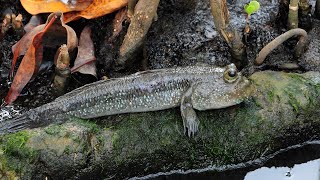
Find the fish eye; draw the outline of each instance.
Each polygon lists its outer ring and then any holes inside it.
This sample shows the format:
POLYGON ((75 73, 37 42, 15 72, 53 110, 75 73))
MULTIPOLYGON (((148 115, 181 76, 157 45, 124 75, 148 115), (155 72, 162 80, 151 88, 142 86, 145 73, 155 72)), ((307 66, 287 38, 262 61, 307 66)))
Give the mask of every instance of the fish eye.
POLYGON ((234 68, 229 68, 231 69, 227 69, 224 73, 224 80, 227 82, 231 83, 237 80, 239 76, 238 77, 238 73, 236 69, 234 68))
POLYGON ((229 72, 228 70, 228 75, 231 77, 235 77, 237 74, 238 73, 234 70, 230 70, 229 72))

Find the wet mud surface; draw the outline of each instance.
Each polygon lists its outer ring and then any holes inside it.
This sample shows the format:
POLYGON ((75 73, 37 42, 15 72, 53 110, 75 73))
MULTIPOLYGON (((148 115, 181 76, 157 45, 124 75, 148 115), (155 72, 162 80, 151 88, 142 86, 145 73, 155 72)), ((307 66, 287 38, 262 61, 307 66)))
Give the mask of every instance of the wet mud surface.
MULTIPOLYGON (((199 1, 195 0, 161 0, 158 10, 158 20, 153 23, 146 38, 145 47, 146 56, 148 61, 147 69, 155 69, 200 64, 206 64, 218 66, 224 66, 231 63, 231 55, 228 50, 228 46, 219 35, 214 26, 210 10, 209 2, 203 0, 199 1)), ((257 67, 253 65, 253 61, 260 50, 269 42, 282 33, 286 32, 286 28, 278 15, 279 9, 279 1, 271 0, 261 2, 261 8, 258 13, 251 16, 250 20, 250 24, 253 31, 249 37, 247 44, 247 54, 249 62, 248 66, 243 69, 244 75, 249 76, 255 72, 269 69, 274 70, 280 70, 278 67, 282 64, 288 62, 296 62, 293 56, 293 49, 298 39, 291 39, 277 48, 268 56, 263 65, 257 67)), ((143 49, 135 56, 136 62, 133 66, 124 70, 116 71, 114 68, 114 61, 118 56, 118 52, 128 26, 127 22, 123 23, 124 28, 115 42, 113 43, 108 42, 108 38, 113 34, 112 21, 116 14, 111 14, 103 17, 91 20, 79 20, 68 24, 75 29, 78 38, 83 28, 88 24, 92 29, 92 36, 95 48, 95 55, 97 59, 98 79, 102 79, 105 75, 110 78, 121 77, 142 70, 143 49)), ((52 91, 51 84, 52 84, 54 68, 47 65, 46 69, 38 73, 36 77, 25 87, 17 101, 14 104, 14 109, 27 109, 36 107, 54 100, 57 96, 52 91)), ((20 38, 10 33, 0 41, 0 98, 3 99, 7 92, 11 82, 8 78, 8 74, 11 64, 12 55, 11 48, 20 38)), ((310 43, 308 51, 299 59, 300 69, 291 72, 320 71, 319 48, 320 21, 314 20, 314 28, 307 33, 310 35, 310 43)), ((245 15, 243 12, 243 5, 248 1, 240 0, 229 0, 229 4, 230 18, 231 22, 240 33, 245 26, 245 15)), ((26 25, 31 16, 24 10, 18 1, 8 1, 0 0, 0 13, 3 14, 8 7, 15 14, 21 13, 24 17, 23 21, 26 25)), ((78 74, 74 74, 71 79, 68 91, 88 83, 95 81, 94 77, 78 74)), ((44 55, 44 61, 48 64, 52 64, 54 51, 47 51, 44 55)), ((248 169, 244 170, 239 169, 231 173, 237 173, 236 178, 244 176, 248 169)), ((170 179, 171 177, 159 177, 153 177, 156 179, 170 179)), ((6 107, 8 111, 12 111, 12 107, 6 107)), ((42 15, 44 22, 47 15, 42 15)), ((216 174, 217 178, 222 175, 216 174)), ((249 168, 250 171, 255 168, 249 168)))
MULTIPOLYGON (((228 50, 228 46, 219 35, 214 26, 210 10, 209 2, 205 1, 162 0, 158 9, 158 20, 153 23, 146 37, 144 49, 136 54, 134 66, 120 71, 115 71, 114 66, 114 61, 118 56, 118 52, 128 26, 127 22, 123 23, 124 27, 117 40, 113 43, 108 42, 108 38, 113 34, 112 21, 115 15, 114 13, 97 19, 89 20, 79 20, 68 24, 76 31, 78 37, 84 26, 89 25, 92 29, 93 34, 92 36, 95 48, 95 54, 97 58, 98 80, 105 76, 110 78, 119 77, 142 70, 141 63, 144 59, 143 52, 145 50, 148 62, 147 69, 155 69, 198 64, 208 64, 218 66, 224 66, 231 63, 231 56, 228 50)), ((261 9, 255 14, 250 17, 250 24, 253 31, 250 35, 247 44, 247 53, 249 65, 243 70, 244 74, 248 76, 256 71, 271 69, 277 70, 280 65, 285 62, 294 62, 293 53, 293 48, 297 40, 295 39, 290 40, 277 48, 268 56, 264 64, 259 67, 254 67, 253 62, 258 52, 269 42, 282 33, 286 31, 285 27, 280 23, 278 15, 279 5, 275 0, 261 2, 261 9)), ((54 54, 54 50, 44 52, 44 61, 47 66, 24 89, 15 104, 23 107, 32 108, 51 101, 56 98, 52 90, 51 85, 53 78, 53 72, 52 61, 54 54)), ((0 43, 0 50, 1 64, 0 69, 1 77, 0 98, 4 98, 7 92, 11 82, 8 78, 8 72, 10 68, 12 59, 11 46, 15 44, 19 39, 14 33, 8 33, 0 43)), ((229 2, 230 20, 232 25, 241 33, 245 23, 245 15, 243 11, 243 6, 246 2, 238 0, 229 2)), ((9 9, 16 14, 21 13, 24 17, 23 22, 26 24, 31 16, 23 9, 19 2, 15 1, 4 1, 0 9, 1 14, 5 14, 9 9)), ((86 75, 74 74, 71 79, 68 91, 96 80, 95 78, 86 75)), ((303 72, 305 69, 310 70, 314 70, 318 68, 318 61, 314 58, 317 57, 312 50, 301 64, 304 66, 297 72, 303 72)), ((319 42, 313 42, 310 48, 314 48, 319 42)), ((43 14, 43 22, 47 16, 43 14)), ((313 34, 313 36, 316 36, 317 28, 313 34)))

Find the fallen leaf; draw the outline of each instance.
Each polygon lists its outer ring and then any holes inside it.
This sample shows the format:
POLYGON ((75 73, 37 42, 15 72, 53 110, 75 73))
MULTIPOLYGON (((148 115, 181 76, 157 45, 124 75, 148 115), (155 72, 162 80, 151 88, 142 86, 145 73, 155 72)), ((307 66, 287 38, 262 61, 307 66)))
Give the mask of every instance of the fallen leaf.
POLYGON ((45 24, 41 26, 39 26, 41 21, 39 16, 32 16, 32 17, 25 27, 24 28, 26 32, 26 33, 16 44, 12 46, 13 57, 11 70, 10 71, 10 77, 13 77, 13 71, 17 60, 20 55, 24 55, 30 45, 32 38, 44 28, 45 24), (31 32, 34 28, 35 30, 31 32), (17 48, 18 47, 20 48, 17 48))
POLYGON ((13 50, 14 57, 13 58, 10 74, 12 78, 14 69, 18 56, 25 54, 18 69, 17 73, 15 77, 8 93, 4 101, 8 104, 12 103, 18 96, 25 85, 26 85, 33 75, 37 73, 40 67, 42 60, 43 51, 43 47, 53 46, 54 47, 59 46, 62 44, 67 44, 68 51, 72 52, 77 45, 78 41, 74 30, 63 22, 63 15, 60 11, 49 15, 45 24, 37 26, 28 33, 19 41, 17 43, 13 50))
POLYGON ((52 14, 56 14, 59 17, 57 21, 56 20, 52 27, 48 29, 48 31, 45 35, 43 41, 44 45, 47 46, 59 47, 63 44, 66 44, 68 48, 69 53, 71 53, 78 45, 78 39, 74 30, 69 26, 65 24, 64 19, 64 14, 60 12, 58 12, 52 14))
POLYGON ((61 12, 66 13, 64 12, 76 11, 80 11, 85 9, 91 4, 93 0, 79 0, 73 1, 75 0, 70 1, 62 0, 20 0, 21 3, 25 10, 29 13, 33 15, 34 15, 42 13, 61 12))
POLYGON ((74 64, 73 68, 71 70, 72 73, 77 72, 79 72, 83 74, 90 74, 96 77, 97 77, 96 72, 96 66, 95 64, 96 58, 94 55, 94 45, 92 40, 90 36, 91 36, 91 31, 90 27, 86 26, 83 30, 80 36, 78 51, 77 57, 74 64))
POLYGON ((27 33, 31 31, 33 29, 41 24, 41 18, 37 15, 33 16, 32 16, 29 21, 24 27, 25 32, 27 33))
POLYGON ((82 17, 86 19, 91 19, 95 18, 100 17, 118 10, 127 5, 128 1, 129 0, 93 0, 93 2, 85 9, 81 11, 76 11, 65 13, 64 20, 67 23, 71 21, 76 20, 82 17))
POLYGON ((13 76, 14 70, 18 57, 25 54, 27 50, 30 46, 32 42, 32 40, 35 36, 37 34, 43 30, 45 26, 46 25, 42 25, 38 26, 28 33, 23 36, 16 44, 12 46, 13 57, 12 64, 10 71, 10 78, 14 77, 13 76))
POLYGON ((15 100, 16 100, 23 88, 29 81, 33 75, 35 70, 38 63, 37 61, 41 61, 42 59, 43 46, 41 43, 42 37, 43 39, 44 34, 48 29, 54 22, 56 19, 56 17, 52 17, 50 21, 45 25, 43 29, 39 32, 32 38, 31 45, 28 49, 19 67, 19 68, 7 95, 5 98, 5 102, 6 104, 10 104, 15 100))
POLYGON ((13 77, 14 70, 18 57, 25 54, 31 43, 34 36, 43 30, 46 25, 53 16, 57 17, 52 26, 48 29, 43 38, 43 45, 45 46, 49 46, 54 47, 59 46, 62 44, 67 44, 67 45, 69 52, 73 51, 74 48, 77 47, 77 39, 75 31, 70 27, 66 25, 63 21, 63 14, 60 12, 55 12, 57 13, 53 13, 48 16, 46 24, 43 24, 38 26, 34 28, 28 33, 23 36, 12 48, 13 56, 12 64, 10 72, 10 77, 13 77))

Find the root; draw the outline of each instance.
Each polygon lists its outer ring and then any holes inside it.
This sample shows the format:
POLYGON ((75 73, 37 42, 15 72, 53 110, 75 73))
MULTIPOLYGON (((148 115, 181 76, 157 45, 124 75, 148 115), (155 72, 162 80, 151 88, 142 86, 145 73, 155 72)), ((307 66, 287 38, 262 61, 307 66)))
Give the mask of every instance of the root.
POLYGON ((307 43, 307 33, 305 30, 298 28, 294 29, 292 29, 279 36, 265 46, 259 53, 255 61, 255 65, 261 65, 265 59, 268 54, 277 47, 285 41, 292 37, 297 35, 301 37, 300 38, 295 48, 295 55, 296 57, 300 57, 302 53, 303 53, 307 43))

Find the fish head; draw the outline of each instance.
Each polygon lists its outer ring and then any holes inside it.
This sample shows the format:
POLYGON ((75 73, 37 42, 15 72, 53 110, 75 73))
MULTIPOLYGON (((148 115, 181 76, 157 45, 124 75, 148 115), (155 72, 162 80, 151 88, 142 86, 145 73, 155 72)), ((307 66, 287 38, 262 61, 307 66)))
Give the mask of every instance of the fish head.
POLYGON ((244 100, 250 96, 252 90, 250 84, 249 80, 239 72, 234 64, 230 64, 224 68, 210 80, 206 81, 206 82, 195 85, 192 95, 191 100, 194 108, 199 110, 216 109, 223 108, 235 105, 240 103, 244 100))

